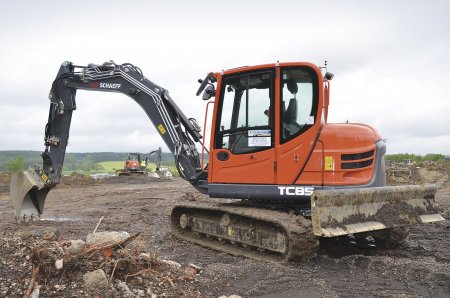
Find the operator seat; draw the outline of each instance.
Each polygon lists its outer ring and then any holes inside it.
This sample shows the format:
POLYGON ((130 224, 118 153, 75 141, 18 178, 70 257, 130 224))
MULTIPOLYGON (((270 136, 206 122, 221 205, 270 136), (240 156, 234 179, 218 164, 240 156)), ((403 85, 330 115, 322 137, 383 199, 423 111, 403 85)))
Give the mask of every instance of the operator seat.
POLYGON ((286 80, 287 88, 294 97, 290 99, 287 110, 285 112, 283 116, 284 119, 283 119, 286 124, 291 124, 294 122, 296 122, 297 118, 298 111, 296 95, 298 91, 298 87, 297 84, 293 78, 286 80))
MULTIPOLYGON (((295 96, 289 100, 288 108, 284 111, 283 115, 283 131, 282 129, 283 138, 286 138, 297 133, 300 129, 300 128, 297 122, 298 108, 298 103, 296 97, 297 91, 298 93, 298 88, 297 84, 293 78, 286 81, 287 87, 290 93, 291 93, 295 96)), ((282 105, 283 111, 284 109, 284 102, 283 100, 282 105)))
POLYGON ((286 124, 291 124, 295 122, 297 122, 297 116, 298 112, 297 99, 295 98, 291 98, 289 102, 289 104, 284 116, 284 122, 288 123, 286 124))

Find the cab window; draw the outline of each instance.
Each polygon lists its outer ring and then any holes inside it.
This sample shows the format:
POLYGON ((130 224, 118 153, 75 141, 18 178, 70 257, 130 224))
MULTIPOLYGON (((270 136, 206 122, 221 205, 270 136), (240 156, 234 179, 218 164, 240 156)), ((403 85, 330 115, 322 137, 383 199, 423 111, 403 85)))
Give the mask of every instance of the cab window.
POLYGON ((226 77, 223 81, 221 93, 221 111, 220 124, 216 132, 216 136, 215 148, 222 149, 228 149, 234 154, 241 154, 265 150, 272 147, 273 141, 272 107, 273 89, 273 71, 265 71, 250 74, 226 77))
POLYGON ((281 143, 289 141, 312 127, 316 121, 318 101, 318 81, 316 73, 311 69, 307 67, 300 67, 294 68, 290 67, 281 69, 281 97, 280 114, 281 112, 280 139, 281 143))

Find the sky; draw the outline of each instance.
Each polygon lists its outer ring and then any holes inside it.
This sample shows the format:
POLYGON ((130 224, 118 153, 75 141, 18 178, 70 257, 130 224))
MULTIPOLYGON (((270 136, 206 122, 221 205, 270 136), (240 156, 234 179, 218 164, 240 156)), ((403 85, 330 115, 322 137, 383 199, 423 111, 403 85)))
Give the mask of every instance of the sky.
MULTIPOLYGON (((160 1, 11 1, 0 0, 0 124, 0 150, 43 150, 44 127, 48 117, 48 93, 61 63, 66 60, 82 66, 112 60, 119 64, 129 62, 141 68, 148 79, 169 90, 171 96, 188 117, 194 117, 203 125, 206 103, 194 95, 199 86, 197 79, 204 77, 208 72, 248 65, 281 62, 306 61, 321 65, 328 60, 328 70, 335 75, 331 83, 329 122, 348 122, 364 123, 374 126, 387 141, 388 153, 438 153, 450 155, 450 65, 448 58, 450 47, 450 1, 300 1, 160 1)), ((160 146, 168 150, 141 108, 131 99, 121 94, 79 91, 77 95, 77 110, 73 113, 68 152, 149 152, 160 146)))

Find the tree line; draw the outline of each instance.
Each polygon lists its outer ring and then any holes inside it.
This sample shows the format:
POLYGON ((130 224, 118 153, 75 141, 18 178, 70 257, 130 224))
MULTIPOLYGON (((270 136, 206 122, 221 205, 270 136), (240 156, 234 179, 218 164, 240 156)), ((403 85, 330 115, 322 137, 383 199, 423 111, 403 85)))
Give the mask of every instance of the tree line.
POLYGON ((410 160, 413 162, 419 162, 430 161, 441 162, 445 160, 445 156, 441 154, 427 154, 423 156, 421 155, 411 154, 405 153, 401 153, 399 154, 389 154, 385 156, 386 161, 387 160, 391 160, 397 162, 402 162, 406 160, 410 160))

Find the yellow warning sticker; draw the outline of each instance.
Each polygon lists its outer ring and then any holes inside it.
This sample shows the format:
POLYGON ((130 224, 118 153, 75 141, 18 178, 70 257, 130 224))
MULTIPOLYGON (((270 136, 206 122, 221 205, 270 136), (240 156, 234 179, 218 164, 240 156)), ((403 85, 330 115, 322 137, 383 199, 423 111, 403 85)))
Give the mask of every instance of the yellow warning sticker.
POLYGON ((332 171, 333 169, 333 157, 331 156, 325 156, 325 165, 324 169, 327 171, 332 171))
POLYGON ((48 176, 46 174, 42 173, 41 177, 44 182, 46 182, 48 180, 48 176))
POLYGON ((232 236, 232 228, 230 227, 228 227, 228 236, 232 236))
POLYGON ((162 135, 163 135, 167 132, 166 131, 165 127, 161 124, 157 126, 159 127, 158 128, 161 134, 162 135))

